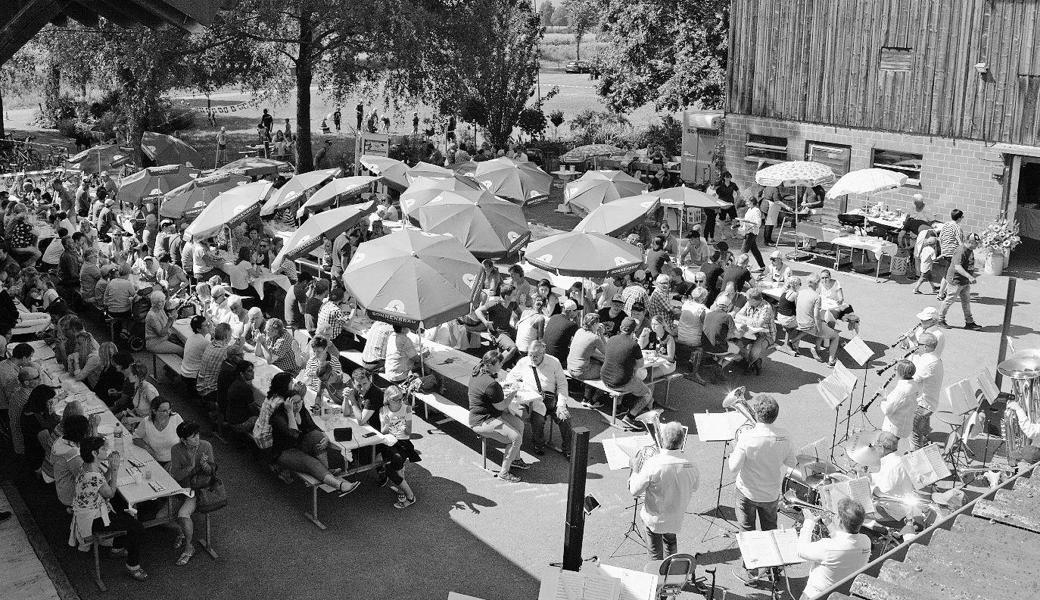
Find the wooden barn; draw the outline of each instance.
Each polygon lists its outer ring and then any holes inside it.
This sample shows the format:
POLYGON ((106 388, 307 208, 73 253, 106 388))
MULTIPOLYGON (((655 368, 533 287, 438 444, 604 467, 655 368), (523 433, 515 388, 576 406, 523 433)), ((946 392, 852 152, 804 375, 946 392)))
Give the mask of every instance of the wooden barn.
POLYGON ((952 208, 964 210, 969 229, 978 230, 999 216, 1017 217, 1027 237, 1040 237, 1040 0, 732 0, 725 135, 726 163, 738 184, 750 184, 759 165, 788 160, 814 160, 830 164, 837 174, 873 166, 899 170, 909 175, 914 185, 878 197, 894 206, 907 209, 914 194, 921 194, 934 217, 946 220, 952 208))

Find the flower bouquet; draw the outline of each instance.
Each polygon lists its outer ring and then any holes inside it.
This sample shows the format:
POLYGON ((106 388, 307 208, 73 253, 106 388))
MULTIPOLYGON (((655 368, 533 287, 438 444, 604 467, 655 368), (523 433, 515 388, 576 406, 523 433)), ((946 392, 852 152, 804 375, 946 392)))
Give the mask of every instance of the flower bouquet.
POLYGON ((988 254, 1002 254, 1006 256, 1012 251, 1021 243, 1021 239, 1019 235, 1019 225, 1017 221, 1001 218, 987 226, 986 230, 982 233, 981 238, 982 245, 986 250, 988 254))

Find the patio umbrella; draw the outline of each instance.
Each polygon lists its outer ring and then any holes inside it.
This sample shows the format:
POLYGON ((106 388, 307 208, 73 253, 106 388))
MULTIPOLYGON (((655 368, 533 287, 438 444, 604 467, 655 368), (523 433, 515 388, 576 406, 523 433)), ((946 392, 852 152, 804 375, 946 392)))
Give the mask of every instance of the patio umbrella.
POLYGON ((587 214, 601 205, 624 197, 633 196, 646 192, 647 185, 621 171, 611 170, 599 170, 587 172, 578 179, 567 184, 564 193, 564 202, 569 205, 578 208, 587 214))
POLYGON ((346 206, 315 214, 296 230, 286 242, 282 250, 271 263, 271 270, 277 270, 284 260, 294 260, 304 256, 321 245, 323 236, 334 238, 350 228, 375 211, 376 205, 375 201, 370 201, 366 203, 346 206))
POLYGON ((602 205, 591 212, 575 226, 574 231, 600 233, 608 235, 614 235, 623 231, 640 221, 659 206, 660 202, 656 195, 642 194, 642 195, 624 198, 602 205))
POLYGON ((850 172, 842 176, 826 194, 826 198, 831 199, 848 194, 869 195, 901 187, 905 184, 908 178, 906 174, 890 170, 877 168, 868 168, 850 172))
POLYGON ((453 164, 451 168, 456 174, 461 175, 472 176, 477 169, 478 163, 471 160, 453 164))
POLYGON ((132 150, 120 147, 114 144, 98 145, 83 151, 69 158, 67 162, 83 173, 97 173, 111 169, 115 169, 131 162, 132 156, 132 150))
POLYGON ((304 209, 317 209, 331 204, 335 201, 345 199, 370 189, 371 185, 380 179, 380 177, 366 176, 353 176, 334 179, 315 192, 299 210, 298 214, 302 216, 304 209))
POLYGON ((504 157, 478 163, 473 177, 485 188, 497 196, 516 201, 522 205, 527 201, 548 196, 553 179, 551 175, 543 171, 534 163, 527 161, 516 161, 507 157, 504 157))
POLYGON ((483 191, 482 187, 474 180, 464 176, 456 175, 450 178, 434 178, 420 177, 416 179, 400 197, 400 203, 402 211, 407 217, 417 208, 423 205, 444 191, 483 191))
POLYGON ((261 177, 274 174, 292 172, 292 166, 286 162, 268 158, 258 157, 244 157, 228 163, 215 170, 218 172, 229 172, 252 177, 261 177))
POLYGON ((198 174, 198 170, 181 165, 168 165, 156 167, 148 167, 119 180, 118 185, 120 199, 137 202, 146 197, 162 195, 190 181, 198 174))
POLYGON ((230 173, 217 173, 194 179, 166 193, 163 198, 159 211, 159 216, 172 219, 189 218, 194 218, 211 202, 220 194, 237 186, 249 182, 247 177, 230 173))
POLYGON ((416 177, 440 178, 450 178, 456 173, 450 169, 429 163, 421 161, 408 170, 407 174, 409 182, 413 181, 416 177))
POLYGON ((612 145, 604 144, 592 144, 577 147, 567 152, 560 156, 559 161, 566 163, 581 163, 591 158, 624 154, 624 150, 612 145))
POLYGON ((172 136, 146 131, 143 135, 141 144, 142 152, 158 166, 176 164, 182 164, 199 168, 203 167, 200 153, 191 146, 178 138, 172 136))
POLYGON ((385 157, 367 155, 363 155, 360 159, 360 163, 367 169, 376 175, 382 176, 387 185, 401 191, 407 189, 409 185, 409 181, 407 175, 408 168, 406 164, 398 160, 385 157))
MULTIPOLYGON (((756 173, 755 180, 758 184, 767 187, 778 187, 782 186, 791 187, 812 187, 833 182, 836 177, 830 167, 821 163, 806 161, 788 161, 764 168, 756 173)), ((794 216, 794 230, 796 233, 799 213, 796 201, 794 216)), ((779 237, 776 243, 779 244, 779 237)))
POLYGON ((207 206, 202 211, 188 227, 185 232, 193 239, 197 240, 206 238, 217 232, 221 227, 234 225, 259 213, 260 205, 267 197, 271 190, 272 182, 259 181, 242 185, 222 193, 207 206))
POLYGON ((513 253, 529 240, 531 234, 522 207, 496 197, 485 191, 462 190, 457 192, 445 191, 410 213, 409 217, 417 221, 424 231, 450 235, 460 241, 477 259, 501 258, 513 253))
POLYGON ((711 196, 704 192, 683 186, 680 186, 654 192, 662 201, 669 201, 681 203, 688 208, 713 209, 720 209, 732 206, 731 202, 723 201, 711 196))
POLYGON ((373 319, 414 328, 428 328, 468 314, 480 294, 482 267, 458 240, 450 236, 431 233, 411 228, 405 228, 360 245, 344 271, 343 280, 347 289, 373 319))
POLYGON ((644 261, 641 251, 633 245, 601 233, 571 231, 541 239, 530 243, 525 250, 525 260, 535 266, 562 275, 582 277, 605 277, 633 272, 641 267, 644 261))
POLYGON ((287 207, 302 196, 307 191, 318 188, 339 174, 342 170, 338 168, 318 170, 295 175, 286 182, 282 187, 275 191, 261 209, 261 216, 266 216, 272 214, 277 210, 287 207))

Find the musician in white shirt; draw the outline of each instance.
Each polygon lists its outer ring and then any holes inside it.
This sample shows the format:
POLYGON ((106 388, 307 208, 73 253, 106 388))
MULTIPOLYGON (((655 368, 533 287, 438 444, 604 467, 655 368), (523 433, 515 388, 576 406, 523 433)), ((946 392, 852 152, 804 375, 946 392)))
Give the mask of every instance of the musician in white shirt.
POLYGON ((529 392, 538 393, 544 400, 526 407, 530 420, 535 454, 543 455, 545 421, 546 415, 558 424, 561 434, 562 449, 564 456, 569 458, 571 429, 570 416, 567 406, 569 399, 566 375, 560 361, 554 357, 546 354, 546 346, 542 340, 534 340, 529 346, 527 355, 519 359, 506 378, 506 384, 518 384, 529 392))
POLYGON ((914 505, 906 500, 916 497, 916 488, 903 460, 904 454, 897 451, 899 440, 893 434, 882 432, 873 446, 880 452, 880 465, 879 470, 870 474, 872 491, 875 497, 875 510, 880 520, 891 521, 901 521, 914 514, 914 505))
POLYGON ((661 560, 677 552, 677 534, 681 529, 686 509, 699 482, 699 473, 696 467, 687 460, 681 450, 684 432, 681 423, 675 421, 662 424, 659 430, 661 449, 659 453, 647 459, 637 473, 633 472, 629 480, 629 492, 636 497, 644 494, 644 502, 639 514, 646 526, 648 540, 647 549, 650 560, 661 560))
POLYGON ((941 357, 945 343, 945 332, 938 324, 938 310, 934 307, 927 307, 915 316, 920 322, 903 341, 903 347, 907 349, 913 348, 919 345, 921 336, 926 333, 932 334, 936 339, 936 347, 935 354, 941 357))
POLYGON ((897 362, 895 368, 897 382, 892 390, 880 404, 881 411, 884 418, 881 429, 893 434, 901 439, 909 438, 912 433, 914 415, 917 404, 917 399, 920 395, 920 384, 914 380, 916 369, 913 362, 905 359, 897 362))
POLYGON ((865 518, 864 507, 858 502, 849 498, 845 498, 838 502, 836 523, 829 523, 830 537, 811 542, 812 533, 819 517, 807 509, 803 509, 804 521, 799 537, 797 550, 800 557, 812 563, 805 588, 799 600, 814 600, 821 597, 823 591, 865 566, 869 562, 871 549, 870 539, 859 532, 865 518))
POLYGON ((775 399, 769 395, 761 394, 754 397, 750 403, 757 422, 753 428, 742 433, 737 439, 728 462, 729 469, 736 475, 735 490, 735 509, 738 525, 742 531, 753 531, 756 525, 756 517, 762 531, 777 529, 777 513, 783 478, 797 463, 793 447, 785 430, 772 426, 779 413, 779 406, 775 399))
POLYGON ((928 444, 928 436, 931 431, 930 419, 932 414, 937 411, 944 373, 942 360, 936 352, 938 340, 932 333, 924 333, 919 336, 919 345, 911 358, 916 370, 914 380, 920 384, 921 390, 917 400, 918 407, 915 412, 911 438, 914 449, 921 448, 928 444))

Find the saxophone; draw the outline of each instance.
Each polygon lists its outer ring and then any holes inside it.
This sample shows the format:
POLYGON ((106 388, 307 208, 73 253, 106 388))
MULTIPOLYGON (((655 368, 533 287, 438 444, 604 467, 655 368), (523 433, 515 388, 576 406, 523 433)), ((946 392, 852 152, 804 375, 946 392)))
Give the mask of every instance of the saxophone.
POLYGON ((739 427, 736 431, 734 437, 734 441, 738 440, 741 434, 748 430, 752 429, 757 422, 757 418, 749 403, 746 388, 742 386, 729 392, 724 399, 722 403, 723 408, 729 410, 733 410, 744 416, 747 422, 739 427))
POLYGON ((660 416, 663 410, 657 409, 647 410, 635 419, 645 424, 653 443, 643 447, 630 459, 630 467, 633 473, 637 473, 641 471, 647 460, 660 453, 660 438, 658 434, 660 423, 660 416))

